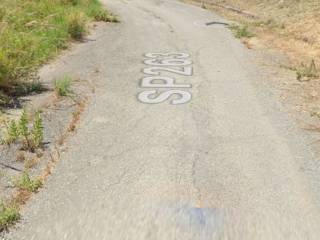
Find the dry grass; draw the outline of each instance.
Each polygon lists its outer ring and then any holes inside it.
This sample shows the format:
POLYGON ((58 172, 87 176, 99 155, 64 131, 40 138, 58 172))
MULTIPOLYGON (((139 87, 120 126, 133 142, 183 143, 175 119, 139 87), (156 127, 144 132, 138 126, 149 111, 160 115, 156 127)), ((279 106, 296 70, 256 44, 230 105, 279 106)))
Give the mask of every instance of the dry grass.
MULTIPOLYGON (((280 50, 290 57, 296 67, 302 64, 300 63, 308 64, 314 59, 316 63, 320 63, 320 13, 320 7, 319 0, 288 0, 284 1, 274 0, 265 0, 261 1, 255 0, 204 0, 206 8, 214 10, 227 18, 238 22, 246 26, 250 26, 250 30, 252 30, 255 35, 263 45, 269 48, 280 50), (259 18, 250 18, 244 14, 240 14, 212 4, 212 3, 227 6, 242 10, 258 17, 259 18)), ((200 4, 201 0, 184 0, 186 1, 200 4)), ((251 45, 250 40, 248 43, 251 45)))
POLYGON ((83 112, 85 108, 87 103, 87 99, 85 97, 85 99, 79 102, 78 101, 77 108, 73 113, 72 119, 69 125, 68 130, 70 132, 74 132, 80 120, 80 117, 83 112))
POLYGON ((28 170, 34 167, 39 163, 40 159, 41 158, 35 157, 25 160, 24 164, 24 168, 27 170, 28 170))
POLYGON ((26 153, 23 151, 18 151, 17 155, 16 156, 16 161, 20 162, 24 162, 26 159, 26 153))
MULTIPOLYGON (((242 26, 248 26, 250 31, 254 34, 254 38, 241 38, 242 42, 249 48, 265 50, 266 49, 274 50, 261 55, 262 59, 258 60, 264 62, 270 71, 268 79, 271 84, 280 90, 280 98, 287 108, 291 116, 297 121, 298 125, 302 128, 316 131, 320 131, 320 80, 320 38, 320 7, 319 0, 229 0, 203 0, 206 9, 212 10, 225 18, 235 22, 242 26), (272 57, 276 51, 289 58, 283 58, 283 63, 278 57, 274 62, 272 57), (233 11, 232 9, 241 10, 239 11, 233 11)), ((182 0, 202 7, 201 0, 182 0)))

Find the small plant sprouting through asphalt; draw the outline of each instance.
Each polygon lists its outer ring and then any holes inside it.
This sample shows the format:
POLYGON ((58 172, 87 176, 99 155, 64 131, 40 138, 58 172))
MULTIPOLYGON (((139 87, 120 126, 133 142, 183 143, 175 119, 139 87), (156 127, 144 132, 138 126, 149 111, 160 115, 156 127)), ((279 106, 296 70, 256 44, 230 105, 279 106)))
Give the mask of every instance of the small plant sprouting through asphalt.
POLYGON ((13 206, 7 206, 3 203, 0 203, 0 232, 6 229, 20 219, 20 215, 19 210, 17 207, 13 206))
POLYGON ((23 110, 22 114, 18 122, 12 120, 7 127, 7 133, 5 138, 2 142, 9 145, 20 140, 24 148, 32 152, 41 147, 43 140, 44 132, 43 121, 41 115, 39 111, 36 112, 32 126, 32 128, 29 127, 29 119, 26 110, 23 110))
POLYGON ((7 127, 7 135, 5 139, 4 138, 4 143, 7 144, 11 144, 15 142, 19 137, 19 129, 17 124, 16 121, 12 120, 7 127))
POLYGON ((23 139, 25 145, 27 145, 27 148, 30 149, 31 147, 29 137, 28 121, 28 117, 25 109, 24 109, 20 118, 19 123, 19 134, 23 139))
POLYGON ((69 97, 73 95, 73 92, 71 88, 72 82, 72 81, 71 77, 67 76, 64 76, 63 78, 56 80, 54 85, 56 94, 59 96, 69 96, 69 97))
POLYGON ((38 111, 35 116, 35 117, 32 130, 31 131, 32 143, 34 148, 39 148, 43 140, 43 136, 44 130, 43 132, 44 127, 43 126, 43 122, 39 111, 38 111))
POLYGON ((39 179, 32 179, 28 173, 29 172, 24 172, 21 177, 14 182, 14 185, 19 188, 19 189, 28 191, 29 192, 33 192, 33 193, 38 191, 38 190, 42 185, 42 181, 39 179))

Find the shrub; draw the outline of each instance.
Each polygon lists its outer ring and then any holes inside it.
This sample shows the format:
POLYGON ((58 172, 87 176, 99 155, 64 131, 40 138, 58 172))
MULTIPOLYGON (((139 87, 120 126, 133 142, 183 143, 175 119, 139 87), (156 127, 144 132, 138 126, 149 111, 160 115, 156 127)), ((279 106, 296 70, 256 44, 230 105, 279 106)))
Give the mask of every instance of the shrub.
POLYGON ((67 22, 67 26, 68 32, 73 39, 78 40, 82 39, 86 31, 86 22, 87 20, 85 15, 81 12, 75 11, 68 16, 67 22))

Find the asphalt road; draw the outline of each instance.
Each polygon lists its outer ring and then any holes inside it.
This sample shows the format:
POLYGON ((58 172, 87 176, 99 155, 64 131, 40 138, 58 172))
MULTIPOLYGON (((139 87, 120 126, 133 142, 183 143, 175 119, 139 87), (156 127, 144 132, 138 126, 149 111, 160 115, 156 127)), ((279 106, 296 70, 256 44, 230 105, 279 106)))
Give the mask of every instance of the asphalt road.
POLYGON ((203 9, 170 0, 105 0, 111 10, 119 15, 122 23, 100 26, 87 43, 81 44, 52 68, 45 70, 43 74, 51 77, 65 73, 77 74, 86 80, 94 75, 97 86, 96 92, 87 111, 83 117, 80 128, 43 190, 31 200, 25 208, 23 221, 5 238, 13 240, 96 240, 191 239, 271 240, 284 239, 320 239, 319 216, 317 194, 312 190, 309 177, 300 169, 300 162, 310 157, 303 144, 276 101, 258 84, 261 74, 248 50, 228 30, 223 19, 203 9))

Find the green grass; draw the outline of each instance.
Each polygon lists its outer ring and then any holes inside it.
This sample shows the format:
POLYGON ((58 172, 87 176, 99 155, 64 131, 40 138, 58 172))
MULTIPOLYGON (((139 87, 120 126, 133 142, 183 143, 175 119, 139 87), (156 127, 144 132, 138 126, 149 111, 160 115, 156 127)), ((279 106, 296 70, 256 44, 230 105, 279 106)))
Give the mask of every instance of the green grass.
POLYGON ((24 172, 21 177, 14 182, 14 185, 20 189, 25 190, 29 192, 37 192, 38 190, 42 185, 42 184, 41 180, 37 179, 32 179, 28 173, 26 172, 24 172))
POLYGON ((240 26, 238 25, 232 24, 234 25, 230 25, 229 27, 232 31, 234 34, 236 38, 250 38, 254 36, 249 30, 247 25, 240 26))
POLYGON ((13 143, 18 140, 19 136, 19 132, 18 123, 17 125, 16 121, 12 120, 7 126, 7 135, 6 137, 3 141, 4 143, 9 145, 13 143))
POLYGON ((13 224, 20 219, 20 214, 18 208, 17 208, 13 206, 6 206, 2 203, 0 203, 0 231, 7 229, 9 226, 13 224))
POLYGON ((58 96, 72 96, 73 94, 73 92, 71 88, 72 83, 72 79, 68 76, 64 76, 64 77, 55 81, 55 86, 54 84, 55 91, 58 96))
POLYGON ((70 40, 75 39, 77 40, 82 38, 86 32, 87 22, 92 20, 107 21, 117 21, 116 17, 104 10, 102 6, 98 0, 0 0, 0 91, 4 94, 10 92, 11 88, 22 82, 29 78, 30 74, 36 70, 39 66, 58 54, 60 50, 66 48, 70 40))

